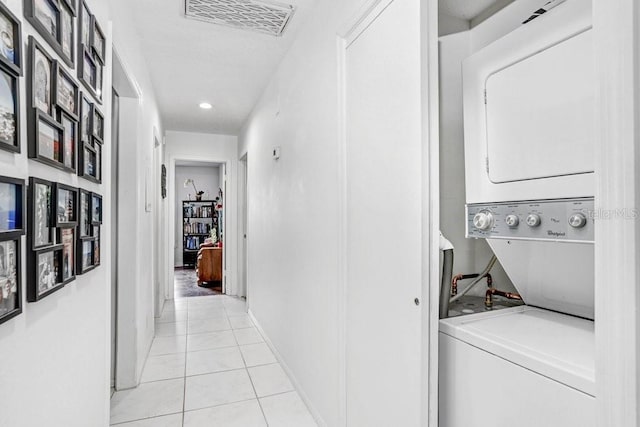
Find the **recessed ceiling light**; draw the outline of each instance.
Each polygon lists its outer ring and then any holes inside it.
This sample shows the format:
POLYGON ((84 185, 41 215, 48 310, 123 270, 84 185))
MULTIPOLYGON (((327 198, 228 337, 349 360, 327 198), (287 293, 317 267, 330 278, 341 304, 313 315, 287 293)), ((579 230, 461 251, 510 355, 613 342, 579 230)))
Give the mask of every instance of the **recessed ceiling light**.
POLYGON ((199 104, 199 107, 203 109, 211 109, 212 107, 211 103, 203 102, 199 104))

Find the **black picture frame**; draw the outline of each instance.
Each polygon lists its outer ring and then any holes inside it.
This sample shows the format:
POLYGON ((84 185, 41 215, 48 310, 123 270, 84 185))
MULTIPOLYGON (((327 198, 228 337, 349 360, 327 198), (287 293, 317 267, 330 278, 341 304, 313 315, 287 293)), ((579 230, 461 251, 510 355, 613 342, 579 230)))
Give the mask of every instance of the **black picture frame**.
POLYGON ((99 158, 97 152, 97 148, 88 143, 81 144, 82 148, 79 154, 78 175, 83 178, 95 183, 101 183, 99 172, 99 168, 97 164, 99 158))
POLYGON ((0 2, 0 62, 6 66, 17 76, 23 76, 22 51, 22 35, 21 22, 9 9, 4 3, 0 2), (11 24, 11 32, 7 27, 11 24))
POLYGON ((62 262, 63 244, 58 244, 42 249, 34 250, 29 253, 28 262, 28 277, 27 298, 28 302, 36 302, 64 288, 65 284, 62 278, 62 262))
POLYGON ((93 117, 93 111, 94 105, 89 97, 88 98, 84 92, 81 93, 80 105, 79 128, 78 130, 79 136, 78 140, 83 143, 91 143, 91 138, 93 130, 93 125, 92 121, 93 117))
MULTIPOLYGON (((91 193, 91 204, 90 202, 91 210, 91 224, 94 226, 101 225, 103 216, 103 199, 101 195, 97 193, 91 193)), ((93 237, 96 237, 94 233, 93 237)))
POLYGON ((75 64, 74 60, 75 20, 73 13, 65 2, 60 3, 58 0, 24 0, 24 12, 26 18, 34 28, 69 67, 73 68, 75 64), (65 39, 64 30, 64 26, 73 33, 65 39), (63 18, 67 15, 71 17, 71 26, 68 28, 68 20, 63 18), (67 51, 63 46, 64 40, 69 42, 67 51))
POLYGON ((92 51, 94 54, 94 59, 102 65, 105 66, 106 50, 106 38, 102 29, 94 15, 92 18, 91 46, 92 51))
POLYGON ((104 137, 104 116, 97 107, 93 106, 92 127, 92 135, 96 141, 102 145, 104 137))
POLYGON ((161 196, 164 200, 167 196, 167 170, 165 164, 162 164, 161 169, 161 196))
POLYGON ((38 109, 34 110, 35 119, 33 125, 29 129, 29 157, 56 168, 68 171, 75 172, 73 168, 65 166, 64 155, 64 140, 65 142, 64 128, 59 122, 38 109))
POLYGON ((29 65, 30 77, 28 87, 28 106, 29 110, 36 109, 46 114, 50 117, 54 117, 54 112, 53 93, 54 89, 53 85, 55 66, 54 60, 47 52, 44 48, 33 36, 29 36, 29 65))
POLYGON ((5 240, 12 240, 26 234, 26 211, 25 207, 26 195, 26 188, 24 180, 11 177, 0 176, 0 241, 5 240))
POLYGON ((32 250, 37 250, 55 245, 56 241, 55 225, 53 218, 55 183, 35 177, 29 177, 28 196, 29 202, 28 217, 28 236, 32 250))
POLYGON ((0 65, 0 99, 3 100, 9 98, 13 101, 11 105, 4 105, 0 104, 0 149, 16 153, 21 153, 20 123, 21 125, 19 80, 17 75, 13 73, 1 63, 0 65), (3 94, 2 92, 8 92, 3 94))
POLYGON ((63 129, 63 139, 62 143, 63 157, 63 165, 65 169, 75 174, 77 171, 77 161, 78 157, 77 153, 78 141, 78 123, 69 115, 63 111, 59 111, 58 116, 58 121, 63 129))
POLYGON ((92 237, 93 226, 92 222, 91 213, 91 192, 83 189, 79 189, 78 221, 78 237, 82 239, 92 237))
POLYGON ((93 236, 92 238, 83 238, 77 239, 76 254, 76 275, 81 275, 93 270, 96 266, 94 262, 94 240, 93 236))
POLYGON ((97 92, 96 88, 97 76, 97 71, 98 65, 90 53, 89 48, 83 46, 82 55, 82 61, 79 61, 78 72, 79 79, 87 90, 98 103, 102 103, 101 96, 97 92))
POLYGON ((4 323, 22 313, 22 295, 21 238, 6 238, 0 237, 0 324, 4 323))
POLYGON ((93 251, 93 262, 94 268, 100 266, 101 264, 100 248, 101 244, 101 238, 100 227, 94 227, 95 231, 94 230, 93 251))
POLYGON ((60 42, 61 56, 64 62, 71 68, 75 68, 76 46, 76 32, 75 19, 76 13, 69 5, 68 0, 59 0, 61 16, 60 17, 61 22, 60 27, 60 42))
POLYGON ((81 0, 80 9, 78 14, 79 20, 79 25, 80 33, 78 38, 79 42, 78 47, 78 52, 82 51, 83 47, 91 47, 91 42, 92 24, 93 16, 85 0, 81 0))
POLYGON ((55 227, 60 228, 64 228, 75 227, 78 223, 78 189, 61 183, 56 183, 55 188, 55 196, 54 200, 55 213, 54 217, 55 223, 55 227))
POLYGON ((76 0, 59 0, 64 3, 69 10, 71 11, 73 16, 76 17, 77 15, 77 9, 76 0))
POLYGON ((76 276, 76 237, 77 229, 73 227, 69 228, 64 228, 60 230, 60 240, 62 247, 62 260, 61 264, 62 272, 62 284, 65 285, 75 280, 76 276))
POLYGON ((60 63, 56 61, 54 69, 54 76, 52 88, 53 92, 53 104, 60 110, 62 110, 75 121, 79 121, 79 115, 80 93, 79 86, 74 79, 65 69, 60 63))

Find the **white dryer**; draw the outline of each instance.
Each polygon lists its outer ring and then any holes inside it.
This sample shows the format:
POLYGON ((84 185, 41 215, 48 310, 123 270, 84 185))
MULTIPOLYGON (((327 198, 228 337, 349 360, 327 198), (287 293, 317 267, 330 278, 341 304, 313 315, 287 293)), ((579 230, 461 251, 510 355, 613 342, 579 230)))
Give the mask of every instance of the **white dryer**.
POLYGON ((463 64, 467 237, 486 239, 525 302, 525 306, 440 320, 440 427, 485 426, 552 427, 595 426, 593 229, 595 72, 592 53, 591 2, 586 0, 568 0, 557 7, 524 25, 469 57, 463 64))

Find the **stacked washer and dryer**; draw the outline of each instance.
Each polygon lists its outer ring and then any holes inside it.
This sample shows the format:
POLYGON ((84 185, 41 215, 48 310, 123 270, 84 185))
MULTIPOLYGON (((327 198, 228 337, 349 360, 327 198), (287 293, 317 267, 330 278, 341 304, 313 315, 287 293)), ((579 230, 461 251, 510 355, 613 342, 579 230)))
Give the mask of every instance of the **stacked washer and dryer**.
POLYGON ((463 77, 467 237, 486 240, 525 302, 521 306, 440 320, 440 427, 487 426, 548 427, 595 426, 594 335, 594 226, 593 222, 595 77, 591 25, 591 2, 586 0, 568 0, 472 55, 463 62, 463 77))

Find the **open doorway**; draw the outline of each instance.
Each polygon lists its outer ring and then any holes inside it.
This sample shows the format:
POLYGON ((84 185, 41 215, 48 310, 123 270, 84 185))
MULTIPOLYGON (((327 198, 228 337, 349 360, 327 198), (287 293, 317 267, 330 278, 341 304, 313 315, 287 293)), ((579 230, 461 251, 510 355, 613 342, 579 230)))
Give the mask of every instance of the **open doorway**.
POLYGON ((175 232, 174 261, 174 298, 214 295, 225 293, 224 267, 225 263, 225 247, 224 243, 225 223, 225 164, 221 163, 187 160, 176 160, 174 173, 175 179, 175 232))

